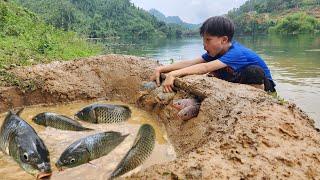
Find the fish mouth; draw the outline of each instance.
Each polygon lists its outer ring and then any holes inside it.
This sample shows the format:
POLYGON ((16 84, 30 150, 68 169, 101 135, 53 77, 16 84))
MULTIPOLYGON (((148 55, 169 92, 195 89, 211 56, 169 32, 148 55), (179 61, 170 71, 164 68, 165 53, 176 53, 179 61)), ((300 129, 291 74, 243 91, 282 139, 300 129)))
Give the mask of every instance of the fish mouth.
POLYGON ((53 174, 50 172, 42 172, 38 174, 37 173, 36 179, 43 179, 48 178, 53 174))
POLYGON ((74 113, 74 119, 76 120, 80 120, 79 116, 79 112, 78 111, 75 115, 74 113))
POLYGON ((64 171, 64 168, 62 167, 57 167, 58 171, 60 172, 64 171))
POLYGON ((59 162, 61 161, 58 161, 55 165, 57 168, 59 172, 64 170, 63 166, 61 166, 59 162))
POLYGON ((182 109, 177 106, 173 104, 171 104, 171 108, 172 107, 177 110, 181 110, 182 109))

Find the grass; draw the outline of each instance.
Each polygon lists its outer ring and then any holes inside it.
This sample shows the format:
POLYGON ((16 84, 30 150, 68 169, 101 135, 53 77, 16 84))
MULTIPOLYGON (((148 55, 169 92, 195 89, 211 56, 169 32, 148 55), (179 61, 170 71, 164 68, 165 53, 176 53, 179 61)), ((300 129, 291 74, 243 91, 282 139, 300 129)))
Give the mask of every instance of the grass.
POLYGON ((32 90, 35 86, 34 82, 24 82, 8 71, 9 67, 22 66, 27 66, 42 63, 47 63, 58 60, 65 61, 83 57, 87 57, 97 55, 102 53, 103 49, 102 45, 90 43, 85 40, 85 38, 80 36, 74 32, 64 31, 44 23, 37 15, 27 10, 9 2, 0 1, 0 82, 0 86, 8 86, 15 85, 27 90, 32 90))
POLYGON ((271 95, 280 105, 283 105, 288 104, 288 101, 287 101, 283 98, 278 95, 277 92, 271 92, 267 94, 271 95))

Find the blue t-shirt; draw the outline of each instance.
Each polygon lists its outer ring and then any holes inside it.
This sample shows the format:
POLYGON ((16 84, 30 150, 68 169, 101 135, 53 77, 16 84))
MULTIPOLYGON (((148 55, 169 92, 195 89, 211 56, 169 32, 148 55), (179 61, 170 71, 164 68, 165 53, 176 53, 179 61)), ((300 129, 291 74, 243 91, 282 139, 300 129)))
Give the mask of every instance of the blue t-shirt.
POLYGON ((243 70, 241 69, 249 65, 255 65, 259 66, 264 70, 265 74, 268 79, 272 80, 271 74, 269 69, 266 64, 256 53, 237 42, 236 41, 232 41, 232 45, 226 53, 222 55, 218 55, 213 57, 211 56, 207 53, 203 54, 202 57, 205 61, 209 62, 218 59, 225 64, 230 67, 236 72, 243 70))

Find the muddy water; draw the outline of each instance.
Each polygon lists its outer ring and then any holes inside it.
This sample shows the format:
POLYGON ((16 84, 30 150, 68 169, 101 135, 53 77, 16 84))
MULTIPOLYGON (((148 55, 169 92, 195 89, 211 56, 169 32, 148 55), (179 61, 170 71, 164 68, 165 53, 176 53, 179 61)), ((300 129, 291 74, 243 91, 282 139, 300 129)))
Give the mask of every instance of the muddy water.
MULTIPOLYGON (((125 176, 150 166, 156 164, 173 160, 176 157, 172 146, 168 143, 164 129, 153 117, 146 112, 129 105, 129 106, 132 111, 132 117, 126 122, 115 124, 92 124, 84 122, 80 122, 83 126, 95 129, 94 131, 80 132, 59 130, 49 127, 40 126, 32 122, 32 117, 41 112, 53 112, 73 117, 74 114, 83 107, 90 104, 95 103, 125 104, 121 102, 97 101, 95 102, 78 102, 64 105, 48 106, 37 106, 25 108, 21 116, 25 120, 32 126, 43 140, 49 150, 53 173, 51 179, 80 179, 86 179, 90 180, 97 179, 107 179, 125 154, 130 148, 141 124, 148 123, 152 125, 156 132, 156 144, 152 154, 143 164, 131 172, 124 175, 125 176), (105 131, 117 131, 123 134, 130 134, 124 141, 109 154, 93 161, 89 164, 84 164, 77 167, 58 172, 54 164, 66 147, 76 140, 86 136, 105 131)), ((0 179, 34 179, 34 177, 28 174, 21 169, 17 163, 8 156, 0 152, 0 179)), ((5 114, 0 114, 0 125, 4 121, 5 114)))

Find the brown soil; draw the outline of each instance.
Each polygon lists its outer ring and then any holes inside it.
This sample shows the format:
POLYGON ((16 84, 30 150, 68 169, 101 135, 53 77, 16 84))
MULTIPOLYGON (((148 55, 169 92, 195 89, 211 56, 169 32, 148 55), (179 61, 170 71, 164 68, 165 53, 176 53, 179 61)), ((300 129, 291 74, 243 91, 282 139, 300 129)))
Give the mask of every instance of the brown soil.
POLYGON ((78 100, 104 98, 132 103, 153 113, 166 127, 169 138, 173 144, 178 156, 176 160, 168 163, 152 166, 145 170, 130 176, 130 178, 155 179, 263 179, 320 179, 320 134, 314 127, 313 121, 303 112, 293 104, 282 104, 261 90, 249 86, 229 83, 215 78, 197 75, 180 78, 175 81, 177 92, 169 98, 196 97, 202 100, 200 111, 198 117, 183 122, 176 119, 177 111, 170 106, 171 99, 159 99, 155 91, 151 92, 139 92, 141 81, 147 81, 157 63, 137 57, 116 55, 107 55, 98 57, 65 62, 57 62, 49 64, 11 70, 16 76, 26 81, 32 80, 36 86, 35 90, 25 92, 17 87, 0 87, 0 112, 6 111, 10 108, 35 104, 63 103, 78 100))

